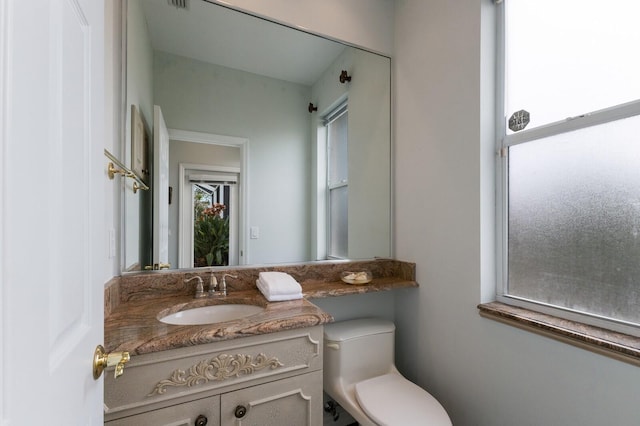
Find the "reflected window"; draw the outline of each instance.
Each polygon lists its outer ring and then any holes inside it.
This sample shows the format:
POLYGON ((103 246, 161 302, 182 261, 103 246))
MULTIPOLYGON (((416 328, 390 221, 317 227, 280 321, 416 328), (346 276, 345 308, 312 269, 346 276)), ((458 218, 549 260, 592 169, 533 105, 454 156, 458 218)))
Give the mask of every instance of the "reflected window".
POLYGON ((347 104, 343 103, 326 117, 325 122, 327 129, 327 178, 328 210, 327 214, 328 244, 328 258, 346 258, 348 254, 348 115, 347 104))

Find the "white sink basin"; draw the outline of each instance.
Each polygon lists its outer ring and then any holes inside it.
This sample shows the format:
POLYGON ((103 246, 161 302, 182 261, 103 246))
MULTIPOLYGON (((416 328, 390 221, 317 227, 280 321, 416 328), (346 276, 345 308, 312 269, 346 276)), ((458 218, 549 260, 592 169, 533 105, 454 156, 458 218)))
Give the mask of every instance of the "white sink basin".
POLYGON ((175 325, 195 325, 210 324, 238 319, 262 312, 266 309, 260 306, 241 304, 226 304, 222 305, 217 305, 188 309, 171 314, 159 319, 163 323, 175 325))

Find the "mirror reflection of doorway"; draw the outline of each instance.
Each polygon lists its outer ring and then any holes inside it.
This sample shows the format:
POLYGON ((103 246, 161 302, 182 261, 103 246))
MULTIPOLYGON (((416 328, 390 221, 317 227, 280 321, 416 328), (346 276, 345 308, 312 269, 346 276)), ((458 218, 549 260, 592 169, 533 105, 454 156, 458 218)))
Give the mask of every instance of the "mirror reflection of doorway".
POLYGON ((191 181, 193 208, 193 263, 193 267, 237 265, 237 226, 238 220, 237 207, 237 176, 217 176, 208 175, 199 181, 191 181), (226 181, 211 180, 225 177, 226 181))
POLYGON ((169 129, 170 139, 170 170, 175 171, 170 174, 170 185, 174 186, 177 201, 170 205, 170 219, 173 229, 178 231, 170 234, 170 254, 179 268, 191 268, 205 266, 232 265, 245 265, 248 259, 246 226, 248 203, 248 156, 249 140, 242 138, 181 130, 169 129), (228 254, 224 254, 226 250, 226 243, 222 244, 224 251, 209 250, 199 256, 194 251, 194 232, 198 217, 201 217, 206 208, 208 217, 207 225, 222 227, 221 220, 228 221, 228 254), (194 185, 199 190, 194 194, 194 185))
POLYGON ((181 197, 181 211, 185 213, 181 216, 186 222, 183 227, 187 235, 181 241, 190 243, 182 247, 183 256, 187 259, 189 267, 200 267, 238 265, 239 250, 238 231, 239 216, 238 183, 240 176, 240 172, 229 168, 218 169, 214 166, 200 166, 202 167, 183 168, 183 179, 184 185, 181 189, 190 197, 181 197))

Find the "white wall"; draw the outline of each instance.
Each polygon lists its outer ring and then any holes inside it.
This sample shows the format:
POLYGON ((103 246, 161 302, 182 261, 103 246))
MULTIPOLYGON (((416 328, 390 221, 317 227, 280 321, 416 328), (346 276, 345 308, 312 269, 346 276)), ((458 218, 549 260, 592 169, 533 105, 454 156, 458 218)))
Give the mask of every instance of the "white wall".
MULTIPOLYGON (((125 132, 124 152, 120 158, 126 166, 131 166, 131 106, 135 105, 145 120, 150 136, 153 129, 153 52, 146 23, 141 5, 138 1, 128 0, 127 5, 127 51, 126 66, 127 70, 125 132)), ((135 195, 132 189, 133 179, 125 179, 124 201, 126 217, 124 218, 125 236, 123 268, 129 268, 139 262, 143 263, 140 267, 151 263, 150 248, 152 219, 151 210, 151 191, 138 191, 135 195)), ((152 149, 152 138, 148 149, 152 149)), ((154 157, 149 155, 149 162, 154 157)))
MULTIPOLYGON (((396 177, 396 256, 401 259, 416 262, 420 289, 397 292, 396 321, 398 325, 398 366, 409 376, 437 396, 446 407, 456 426, 473 425, 636 425, 640 416, 640 368, 479 317, 475 306, 493 293, 492 165, 493 151, 490 137, 492 80, 490 55, 492 2, 488 0, 396 0, 394 68, 396 177)), ((341 319, 349 317, 351 307, 323 298, 323 306, 341 319)), ((372 315, 378 302, 364 298, 351 301, 358 307, 354 315, 372 315)), ((281 11, 283 18, 295 20, 295 13, 281 11)), ((332 23, 319 30, 331 35, 332 23)), ((376 44, 374 36, 361 45, 376 44)))
POLYGON ((295 1, 287 0, 271 0, 267 2, 263 0, 212 0, 216 3, 232 6, 239 9, 321 35, 325 35, 334 39, 390 56, 393 49, 393 38, 392 23, 388 18, 393 15, 393 0, 299 0, 295 1))
MULTIPOLYGON (((122 132, 121 127, 122 92, 121 79, 122 72, 121 25, 122 5, 121 0, 105 1, 105 139, 105 148, 118 158, 122 157, 120 140, 122 132)), ((122 199, 119 177, 105 185, 106 192, 105 197, 106 202, 105 219, 105 241, 109 241, 113 235, 116 253, 110 254, 111 247, 107 247, 107 257, 104 270, 112 277, 120 274, 120 236, 122 199)))
POLYGON ((395 316, 399 327, 398 365, 406 374, 433 393, 445 405, 455 425, 633 425, 640 419, 640 368, 479 317, 475 306, 493 292, 493 147, 491 137, 492 92, 491 31, 493 7, 489 0, 396 0, 395 16, 396 224, 397 258, 416 262, 420 289, 399 292, 395 316))
POLYGON ((249 157, 248 184, 249 192, 248 227, 259 226, 260 239, 249 239, 248 263, 296 262, 310 260, 310 223, 311 219, 310 204, 311 170, 309 166, 311 156, 310 117, 307 108, 310 97, 310 87, 239 71, 162 52, 156 52, 154 62, 154 100, 162 109, 166 123, 169 128, 245 138, 249 140, 249 157))
MULTIPOLYGON (((390 246, 391 232, 391 183, 389 177, 391 173, 390 147, 389 140, 391 133, 390 111, 391 107, 390 89, 390 60, 386 57, 365 52, 359 49, 347 48, 327 69, 312 88, 311 98, 318 110, 313 116, 313 143, 317 144, 318 127, 323 127, 322 118, 348 97, 349 116, 348 153, 348 258, 359 259, 391 256, 390 246), (338 77, 343 69, 352 76, 352 82, 341 84, 338 77)), ((324 146, 324 141, 313 150, 320 156, 324 146)), ((326 207, 319 199, 318 218, 326 207)), ((316 186, 322 188, 325 182, 318 182, 316 186)), ((314 228, 324 231, 324 227, 319 226, 314 228)))

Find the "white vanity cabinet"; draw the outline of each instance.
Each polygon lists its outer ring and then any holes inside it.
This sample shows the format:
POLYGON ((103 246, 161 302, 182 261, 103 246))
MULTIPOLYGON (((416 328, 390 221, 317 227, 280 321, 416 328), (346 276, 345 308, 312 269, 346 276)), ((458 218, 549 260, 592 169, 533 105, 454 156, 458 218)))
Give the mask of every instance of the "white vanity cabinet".
POLYGON ((228 426, 272 425, 285 426, 322 426, 322 326, 310 327, 205 344, 135 356, 127 364, 123 375, 115 380, 111 369, 105 377, 105 425, 112 426, 152 425, 181 426, 228 426))

